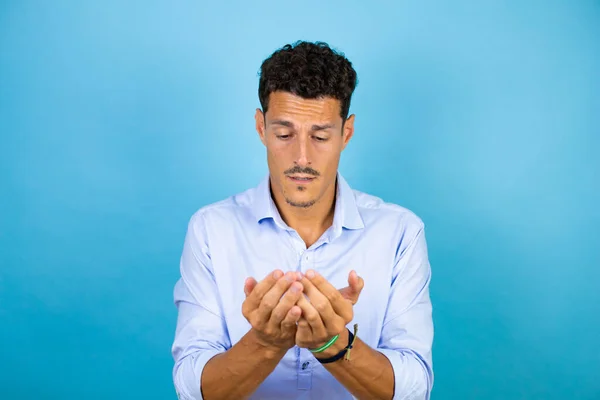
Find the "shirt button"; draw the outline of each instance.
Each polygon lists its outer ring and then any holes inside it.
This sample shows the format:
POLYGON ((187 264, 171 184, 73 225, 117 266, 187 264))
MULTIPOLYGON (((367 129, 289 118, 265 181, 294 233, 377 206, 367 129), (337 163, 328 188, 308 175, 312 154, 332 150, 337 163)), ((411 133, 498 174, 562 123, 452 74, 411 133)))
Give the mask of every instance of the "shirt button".
POLYGON ((310 363, 307 361, 308 362, 304 362, 302 365, 302 370, 306 370, 310 363))

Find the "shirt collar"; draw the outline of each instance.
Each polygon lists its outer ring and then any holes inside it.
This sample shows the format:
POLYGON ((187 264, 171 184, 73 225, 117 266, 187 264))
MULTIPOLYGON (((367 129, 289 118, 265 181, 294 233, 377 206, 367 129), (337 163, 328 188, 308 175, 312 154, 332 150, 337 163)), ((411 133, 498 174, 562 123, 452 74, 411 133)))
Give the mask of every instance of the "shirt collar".
MULTIPOLYGON (((341 235, 342 228, 351 229, 360 229, 364 228, 364 224, 359 212, 354 195, 353 190, 339 172, 337 173, 336 202, 332 227, 335 236, 341 235)), ((284 229, 290 229, 282 219, 271 195, 270 186, 270 176, 268 173, 256 188, 253 204, 253 212, 257 222, 270 218, 279 226, 284 229)))

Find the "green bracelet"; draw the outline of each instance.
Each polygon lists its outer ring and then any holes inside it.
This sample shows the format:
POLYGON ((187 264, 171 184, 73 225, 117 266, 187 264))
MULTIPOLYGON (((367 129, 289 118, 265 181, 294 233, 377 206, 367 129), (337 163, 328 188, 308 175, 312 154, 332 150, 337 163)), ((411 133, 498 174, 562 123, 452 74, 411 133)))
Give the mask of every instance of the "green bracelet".
POLYGON ((318 353, 322 352, 328 348, 338 339, 339 335, 340 334, 336 335, 328 342, 322 346, 316 349, 309 349, 310 352, 314 353, 318 353))

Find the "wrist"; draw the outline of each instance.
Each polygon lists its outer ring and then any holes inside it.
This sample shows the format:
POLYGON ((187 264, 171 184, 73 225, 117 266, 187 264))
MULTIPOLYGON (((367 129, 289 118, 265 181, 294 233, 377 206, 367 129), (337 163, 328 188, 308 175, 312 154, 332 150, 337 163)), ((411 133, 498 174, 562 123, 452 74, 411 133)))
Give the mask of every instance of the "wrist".
POLYGON ((314 353, 315 358, 320 359, 325 359, 333 356, 337 354, 346 348, 349 340, 349 330, 345 327, 343 331, 339 335, 338 339, 329 347, 322 352, 318 353, 314 353))
POLYGON ((255 352, 263 358, 269 360, 281 359, 289 349, 289 347, 284 347, 273 344, 263 339, 259 332, 252 328, 244 338, 245 338, 248 344, 251 345, 255 352))

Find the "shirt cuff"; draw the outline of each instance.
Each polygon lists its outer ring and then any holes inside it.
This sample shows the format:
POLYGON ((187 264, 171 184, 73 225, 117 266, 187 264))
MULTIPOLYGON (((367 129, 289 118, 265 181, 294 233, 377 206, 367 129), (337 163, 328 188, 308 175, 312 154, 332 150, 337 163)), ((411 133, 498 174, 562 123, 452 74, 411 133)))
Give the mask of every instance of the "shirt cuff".
POLYGON ((210 359, 221 353, 221 351, 215 350, 205 350, 194 354, 190 354, 179 367, 177 381, 176 389, 179 400, 203 400, 201 389, 201 378, 204 368, 210 359))
POLYGON ((377 350, 388 358, 392 366, 394 374, 394 391, 393 400, 430 400, 430 387, 429 378, 424 370, 420 362, 415 358, 408 354, 404 354, 399 351, 385 348, 378 348, 377 350))

